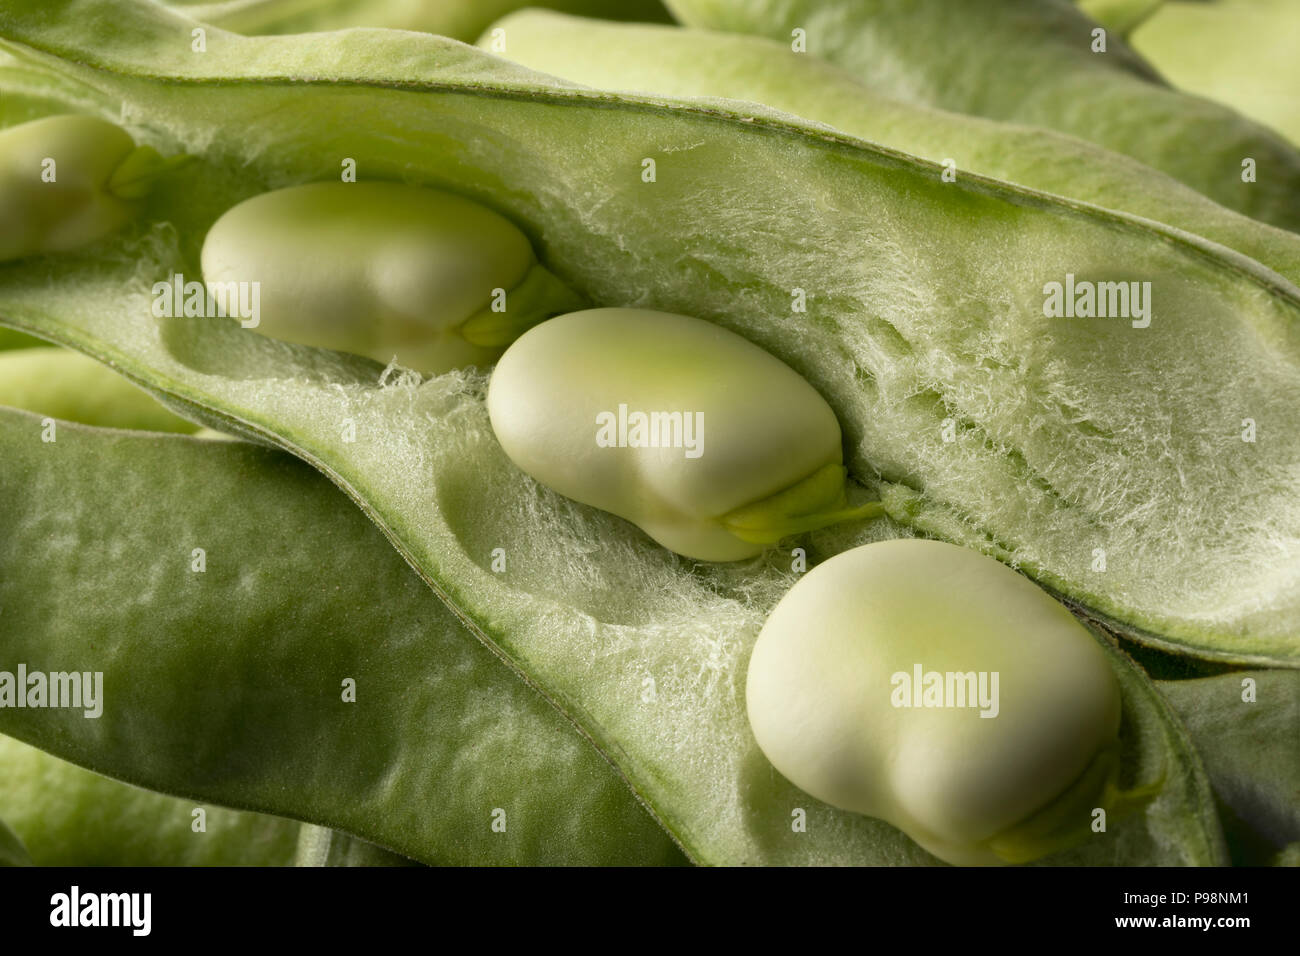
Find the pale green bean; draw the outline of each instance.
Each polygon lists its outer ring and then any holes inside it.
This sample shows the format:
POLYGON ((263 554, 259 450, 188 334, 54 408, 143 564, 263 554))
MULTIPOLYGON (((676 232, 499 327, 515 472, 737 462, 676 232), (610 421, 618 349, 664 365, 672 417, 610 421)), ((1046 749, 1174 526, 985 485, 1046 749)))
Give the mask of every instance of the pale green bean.
POLYGON ((5 224, 0 236, 0 261, 75 250, 112 234, 139 214, 140 204, 158 173, 169 165, 150 146, 137 147, 128 133, 113 124, 91 116, 67 115, 38 119, 0 131, 0 220, 5 224))
POLYGON ((990 557, 940 541, 903 539, 871 544, 837 555, 804 576, 773 610, 755 646, 747 677, 747 709, 758 744, 779 771, 809 794, 837 807, 886 819, 944 861, 962 865, 1026 862, 1093 836, 1099 808, 1114 818, 1155 791, 1118 792, 1121 698, 1118 682, 1100 646, 1068 611, 1028 580, 990 557))
POLYGON ((258 305, 247 326, 278 339, 364 355, 384 363, 393 360, 426 373, 491 362, 519 333, 547 316, 577 307, 582 300, 538 263, 527 237, 511 222, 486 207, 450 193, 394 183, 339 183, 310 184, 261 194, 230 209, 210 229, 202 249, 202 271, 207 287, 256 290, 243 296, 258 305))
POLYGON ((847 508, 840 426, 826 401, 792 369, 740 336, 699 319, 640 309, 593 309, 556 318, 524 334, 503 356, 492 378, 487 404, 492 426, 505 451, 521 469, 562 494, 629 519, 670 550, 701 560, 730 561, 753 556, 788 535, 874 512, 878 505, 847 508))

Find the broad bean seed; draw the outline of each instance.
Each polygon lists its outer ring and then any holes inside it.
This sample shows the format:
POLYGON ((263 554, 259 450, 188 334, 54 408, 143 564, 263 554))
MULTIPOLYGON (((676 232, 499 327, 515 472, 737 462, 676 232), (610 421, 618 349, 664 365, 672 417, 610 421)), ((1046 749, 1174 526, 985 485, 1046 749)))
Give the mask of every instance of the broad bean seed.
POLYGON ((755 645, 747 676, 747 710, 758 744, 779 771, 803 790, 837 807, 885 819, 941 859, 960 865, 1026 862, 1087 837, 1096 807, 1115 815, 1148 794, 1117 792, 1122 694, 1103 650, 1071 613, 1028 580, 992 558, 951 544, 921 539, 902 539, 862 546, 828 560, 805 575, 773 609, 755 645))
POLYGON ((0 219, 6 226, 0 234, 0 261, 75 250, 113 233, 137 216, 154 177, 168 165, 151 147, 137 147, 128 133, 115 125, 91 116, 65 115, 42 118, 0 131, 0 219))
POLYGON ((736 334, 696 318, 641 309, 591 309, 552 319, 526 333, 502 356, 491 381, 487 403, 492 426, 508 456, 535 479, 565 495, 630 520, 671 551, 701 560, 728 561, 755 556, 785 536, 874 512, 878 505, 847 508, 840 427, 831 408, 812 386, 781 361, 736 334))
POLYGON ((426 373, 490 362, 521 332, 547 316, 577 307, 582 300, 538 263, 528 239, 513 223, 484 206, 446 192, 395 183, 314 183, 261 194, 230 209, 210 229, 202 250, 202 275, 210 288, 231 282, 256 283, 261 303, 257 331, 274 338, 364 355, 385 363, 392 359, 426 373))

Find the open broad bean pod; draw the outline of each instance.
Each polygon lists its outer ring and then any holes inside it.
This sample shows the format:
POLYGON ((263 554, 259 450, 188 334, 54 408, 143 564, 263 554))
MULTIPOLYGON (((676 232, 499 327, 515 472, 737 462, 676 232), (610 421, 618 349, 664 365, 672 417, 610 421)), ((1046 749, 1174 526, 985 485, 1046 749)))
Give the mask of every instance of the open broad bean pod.
MULTIPOLYGON (((1291 860, 1300 653, 1300 154, 1256 122, 1171 87, 1116 34, 1094 52, 1093 22, 1066 0, 1013 4, 670 1, 682 24, 613 23, 615 4, 561 4, 581 17, 447 3, 442 21, 392 23, 393 3, 297 7, 266 0, 168 6, 143 0, 14 0, 0 5, 0 124, 40 147, 44 118, 77 115, 148 159, 126 214, 68 244, 17 249, 0 267, 0 568, 0 728, 9 792, 0 792, 0 856, 63 861, 97 787, 138 827, 157 816, 159 861, 271 863, 1204 866, 1291 860), (103 679, 96 707, 14 706, 21 673, 103 679), (179 824, 194 807, 211 807, 222 840, 194 840, 179 824), (956 18, 979 35, 954 53, 941 43, 956 18), (65 787, 67 800, 41 808, 40 787, 65 787)), ((42 199, 42 162, 23 153, 1 180, 42 199)), ((72 204, 21 207, 71 222, 102 194, 83 190, 72 204)), ((57 162, 69 182, 105 158, 88 150, 57 162)), ((97 862, 141 859, 106 836, 97 862)))

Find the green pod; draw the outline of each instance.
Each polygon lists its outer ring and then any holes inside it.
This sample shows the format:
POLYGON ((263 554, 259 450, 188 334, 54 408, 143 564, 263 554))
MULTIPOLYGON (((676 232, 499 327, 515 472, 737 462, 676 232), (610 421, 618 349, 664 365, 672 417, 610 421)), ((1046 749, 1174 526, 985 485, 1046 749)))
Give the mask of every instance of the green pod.
POLYGON ((8 736, 0 735, 0 815, 9 822, 39 866, 283 866, 293 862, 301 825, 294 820, 211 805, 205 802, 157 793, 95 773, 8 736), (200 810, 204 828, 196 828, 200 810))
POLYGON ((1094 21, 1127 38, 1133 30, 1159 10, 1164 4, 1166 0, 1076 0, 1077 6, 1094 21))
POLYGON ((39 338, 7 328, 0 328, 0 351, 8 351, 47 346, 45 341, 39 338))
POLYGON ((1121 693, 1107 656, 1071 613, 1022 576, 989 557, 949 544, 920 538, 874 543, 837 555, 804 576, 774 608, 755 645, 748 668, 746 698, 750 724, 764 754, 792 783, 831 805, 889 821, 939 858, 958 865, 1027 862, 1089 836, 1095 807, 1112 815, 1149 795, 1117 792, 1121 693))
POLYGON ((581 299, 538 263, 528 238, 511 222, 480 204, 446 192, 395 183, 314 183, 257 195, 227 211, 209 230, 202 249, 202 274, 210 289, 233 282, 257 289, 258 312, 246 325, 273 338, 368 356, 385 364, 391 360, 430 373, 492 361, 519 333, 546 317, 579 306, 581 299))
POLYGON ((1129 42, 1178 88, 1227 104, 1288 137, 1289 141, 1300 149, 1300 75, 1295 64, 1300 43, 1300 6, 1292 0, 1215 0, 1211 2, 1164 2, 1147 21, 1135 25, 1129 42))
POLYGON ((1257 671, 1235 671, 1208 677, 1157 681, 1156 687, 1187 728, 1210 779, 1234 865, 1267 866, 1290 848, 1300 849, 1300 733, 1300 671, 1273 669, 1257 671))
MULTIPOLYGON (((0 811, 40 863, 68 865, 283 862, 294 859, 297 824, 286 833, 281 817, 318 822, 427 863, 447 865, 616 865, 681 862, 681 855, 615 772, 560 713, 500 663, 413 572, 368 519, 319 473, 285 454, 242 442, 217 442, 61 424, 56 445, 42 443, 32 415, 0 407, 0 672, 26 661, 29 673, 75 669, 103 673, 103 713, 98 719, 46 708, 0 707, 0 731, 49 753, 0 737, 0 811), (207 834, 189 831, 195 806, 209 806, 207 834), (503 834, 490 827, 492 807, 505 807, 512 825, 503 834), (206 571, 194 573, 192 547, 206 551, 206 571), (357 706, 345 702, 347 677, 361 689, 357 706)), ((327 858, 383 858, 337 834, 324 839, 327 858)))
POLYGON ((195 433, 199 426, 175 415, 154 398, 105 365, 81 353, 55 347, 39 347, 0 352, 0 404, 59 419, 103 427, 182 433, 195 433))
POLYGON ((21 840, 4 821, 0 820, 0 867, 23 866, 33 865, 31 859, 21 840))
POLYGON ((1282 228, 1300 231, 1300 150, 1267 128, 1222 105, 1175 90, 1115 32, 1108 33, 1102 53, 1096 24, 1067 0, 931 0, 925 3, 900 3, 893 0, 667 0, 678 20, 691 26, 762 35, 787 45, 801 41, 808 54, 842 66, 878 92, 919 104, 1068 133, 1128 155, 1166 173, 1225 206, 1282 228), (1243 161, 1254 160, 1255 180, 1243 180, 1243 161))
MULTIPOLYGON (((525 66, 595 88, 639 91, 665 97, 716 97, 757 103, 834 127, 851 135, 942 164, 954 164, 955 177, 965 180, 973 173, 1166 223, 1237 250, 1300 285, 1300 236, 1229 210, 1166 174, 1125 155, 1059 132, 937 109, 885 95, 843 69, 814 57, 793 53, 788 45, 760 37, 678 27, 609 23, 538 10, 525 10, 506 17, 493 26, 505 32, 507 57, 525 66)), ((490 33, 479 44, 491 49, 490 33)))
POLYGON ((494 19, 522 6, 546 6, 592 16, 615 19, 669 21, 669 17, 659 0, 438 0, 429 3, 416 0, 240 0, 173 0, 168 4, 192 18, 246 35, 293 34, 339 30, 356 27, 420 31, 470 42, 494 19))
POLYGON ((338 867, 419 866, 417 862, 344 832, 316 825, 304 824, 300 827, 294 865, 301 867, 338 867))
MULTIPOLYGON (((810 124, 730 104, 679 108, 565 85, 441 38, 396 31, 357 31, 335 40, 222 38, 222 56, 196 57, 174 39, 190 26, 152 2, 24 0, 3 18, 5 40, 86 79, 208 160, 189 177, 175 215, 209 220, 247 196, 249 181, 310 182, 340 155, 383 178, 433 183, 483 200, 546 240, 546 261, 602 303, 648 305, 721 323, 796 368, 836 410, 853 476, 904 502, 941 535, 1002 556, 1075 602, 1187 653, 1293 661, 1294 620, 1277 545, 1294 539, 1294 295, 1252 262, 1170 229, 989 182, 939 182, 932 167, 810 124), (1159 281, 1162 310, 1146 331, 1123 322, 1045 323, 1038 289, 1062 272, 1159 281), (1246 447, 1234 429, 1250 414, 1263 440, 1246 447), (1111 558, 1104 576, 1088 566, 1096 547, 1111 558), (795 288, 808 291, 806 314, 791 306, 795 288), (107 45, 90 28, 119 23, 107 45)), ((753 640, 795 571, 774 553, 743 565, 692 564, 653 544, 631 523, 540 490, 520 495, 520 476, 491 431, 479 375, 379 382, 364 368, 315 349, 288 347, 225 322, 194 322, 161 335, 147 307, 149 285, 188 250, 188 233, 157 228, 154 260, 67 257, 42 270, 2 270, 0 319, 110 359, 149 387, 297 453, 346 490, 374 524, 466 625, 586 732, 696 861, 720 863, 926 863, 933 859, 892 825, 812 802, 772 769, 749 734, 741 684, 753 640), (791 808, 807 806, 807 832, 792 831, 791 808)), ((1223 858, 1208 787, 1182 732, 1135 665, 1107 647, 1124 693, 1125 765, 1139 781, 1170 771, 1159 801, 1112 840, 1091 840, 1053 860, 1106 865, 1212 864, 1223 858)), ((369 745, 378 778, 325 753, 319 775, 294 773, 300 748, 248 740, 249 750, 301 787, 336 786, 338 815, 310 817, 415 855, 371 826, 399 833, 430 819, 428 755, 399 768, 369 745), (416 818, 376 800, 411 796, 416 818)), ((338 658, 319 654, 322 634, 365 633, 334 618, 305 656, 286 648, 266 682, 268 706, 283 699, 286 674, 325 688, 338 658)), ((241 509, 182 508, 223 517, 238 583, 249 584, 247 543, 284 520, 250 508, 265 495, 238 493, 241 509)), ((201 630, 178 652, 196 686, 212 686, 212 667, 236 670, 241 684, 260 675, 201 630)), ((813 559, 898 529, 876 520, 815 535, 806 544, 813 559)), ((229 731, 254 727, 241 689, 239 713, 223 722, 198 708, 205 754, 229 755, 229 731)), ((350 723, 346 740, 376 740, 372 689, 350 723)), ((465 831, 436 819, 429 829, 459 844, 481 828, 472 808, 465 831)), ((340 593, 331 613, 383 604, 372 593, 358 603, 340 593)), ((82 733, 88 755, 116 741, 82 733)), ((538 831, 512 817, 506 840, 538 831)), ((25 423, 13 436, 19 458, 32 434, 25 423)), ((242 640, 264 660, 275 642, 242 640)), ((169 710, 152 726, 188 728, 169 710)), ((97 460, 89 488, 111 487, 97 460)), ((261 792, 287 795, 285 776, 261 792)), ((214 501, 230 492, 204 478, 214 501)), ((52 460, 35 444, 32 465, 52 460)))
POLYGON ((75 250, 110 235, 137 216, 152 177, 163 164, 152 147, 137 147, 130 136, 117 126, 92 116, 64 115, 35 120, 0 131, 0 219, 6 226, 0 234, 0 261, 75 250))
POLYGON ((535 479, 569 497, 632 521, 663 546, 689 558, 728 562, 754 556, 784 536, 860 515, 847 508, 841 432, 833 411, 817 391, 787 365, 736 334, 699 319, 641 309, 591 309, 558 317, 526 333, 504 354, 492 377, 487 404, 493 430, 510 459, 535 479))

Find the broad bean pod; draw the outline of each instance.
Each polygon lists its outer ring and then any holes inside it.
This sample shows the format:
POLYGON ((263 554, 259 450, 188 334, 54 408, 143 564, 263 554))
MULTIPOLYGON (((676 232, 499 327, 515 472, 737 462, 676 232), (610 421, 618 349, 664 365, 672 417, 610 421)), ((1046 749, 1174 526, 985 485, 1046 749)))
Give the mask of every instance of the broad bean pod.
POLYGON ((1056 130, 1095 142, 1161 170, 1229 208, 1280 227, 1300 231, 1300 208, 1293 199, 1300 190, 1300 151, 1271 130, 1222 105, 1174 90, 1115 32, 1106 36, 1106 52, 1093 52, 1095 24, 1068 0, 931 0, 925 3, 897 3, 886 0, 667 0, 671 10, 686 25, 762 35, 790 45, 793 31, 802 31, 807 52, 841 66, 878 91, 919 104, 1056 130), (1244 181, 1242 163, 1249 158, 1256 163, 1255 181, 1244 181))
POLYGON ((174 414, 153 397, 107 367, 83 354, 62 348, 36 347, 0 352, 0 404, 33 412, 47 417, 103 427, 135 429, 164 432, 193 433, 200 427, 174 414))
POLYGON ((1165 0, 1076 0, 1078 7, 1091 18, 1122 36, 1128 37, 1134 29, 1151 16, 1165 4, 1165 0))
POLYGON ((0 671, 26 660, 30 672, 77 668, 105 673, 105 703, 100 719, 51 720, 51 710, 0 707, 0 731, 47 751, 52 757, 0 736, 0 814, 23 836, 38 864, 125 863, 252 862, 288 821, 215 810, 222 805, 328 825, 427 863, 477 865, 540 862, 563 864, 680 863, 681 855, 602 758, 579 737, 568 722, 473 639, 360 512, 324 478, 288 455, 241 442, 221 443, 61 423, 55 446, 39 441, 40 420, 28 413, 0 407, 0 660, 0 671), (364 716, 341 701, 341 682, 349 676, 363 689, 364 716), (511 815, 509 833, 492 832, 489 811, 500 805, 511 815), (207 835, 188 830, 194 806, 209 806, 207 835), (194 573, 192 547, 206 552, 206 570, 194 573), (158 792, 151 794, 99 776, 99 772, 158 792), (150 845, 125 848, 129 832, 150 845), (242 831, 258 844, 230 843, 242 831))
POLYGON ((19 866, 30 866, 32 862, 27 850, 21 840, 4 821, 0 821, 0 867, 19 866))
POLYGON ((306 3, 299 0, 174 0, 170 4, 193 18, 246 35, 291 34, 337 30, 355 27, 396 29, 426 32, 471 42, 493 19, 522 6, 543 6, 593 16, 640 21, 666 21, 671 20, 659 0, 438 0, 434 3, 405 0, 317 0, 306 3))
POLYGON ((1258 221, 1219 204, 1168 175, 1129 157, 1067 134, 943 110, 885 95, 846 70, 817 58, 791 52, 788 45, 760 37, 696 29, 610 23, 539 10, 526 10, 504 17, 479 43, 491 50, 496 29, 504 31, 506 56, 522 65, 596 88, 641 91, 667 97, 716 97, 754 102, 835 127, 854 136, 942 164, 953 163, 956 179, 973 173, 1156 220, 1202 236, 1250 257, 1300 285, 1300 236, 1258 221))
POLYGON ((0 813, 22 839, 34 863, 41 866, 134 866, 237 865, 282 866, 293 862, 300 826, 297 821, 251 812, 245 812, 146 790, 84 769, 8 736, 0 735, 0 769, 5 785, 0 790, 0 813), (196 809, 202 809, 203 829, 195 829, 196 809))
POLYGON ((1128 41, 1179 89, 1227 104, 1284 135, 1294 145, 1300 149, 1300 75, 1296 63, 1300 40, 1300 7, 1291 0, 1215 0, 1211 2, 1164 2, 1146 21, 1136 25, 1128 41))
MULTIPOLYGON (((734 330, 800 371, 834 408, 856 476, 909 499, 934 533, 1003 555, 1074 601, 1189 647, 1282 660, 1292 654, 1276 544, 1292 539, 1290 421, 1292 297, 1250 260, 1168 228, 987 181, 938 183, 932 166, 801 121, 722 103, 692 109, 571 87, 451 42, 412 33, 364 31, 322 51, 319 38, 223 39, 223 57, 194 57, 173 41, 190 24, 152 3, 53 0, 55 8, 98 24, 110 18, 129 23, 104 50, 33 2, 18 4, 0 31, 141 110, 212 167, 186 187, 214 211, 244 199, 250 174, 275 183, 319 180, 339 154, 379 177, 432 183, 485 199, 546 240, 547 261, 598 302, 642 305, 697 316, 734 330), (1044 322, 1040 288, 1068 271, 1098 279, 1157 279, 1157 319, 1144 331, 1123 322, 1044 322), (1268 440, 1244 447, 1235 430, 1248 413, 1268 440), (1089 569, 1093 548, 1110 554, 1106 575, 1089 569), (796 286, 809 294, 806 314, 791 304, 796 286)), ((110 258, 49 263, 61 281, 6 269, 0 295, 0 319, 111 358, 139 381, 257 431, 310 461, 345 488, 469 626, 588 733, 697 861, 927 863, 931 858, 893 827, 862 815, 810 804, 807 833, 791 833, 790 810, 805 798, 774 771, 753 742, 737 683, 754 636, 793 572, 781 559, 688 567, 624 521, 528 488, 493 436, 476 375, 383 384, 305 349, 287 349, 228 323, 183 323, 167 338, 135 307, 156 270, 110 258), (339 430, 352 417, 358 440, 339 430)), ((1211 806, 1194 758, 1133 663, 1106 648, 1122 687, 1129 746, 1147 761, 1134 780, 1174 767, 1158 805, 1117 841, 1092 841, 1057 858, 1085 863, 1197 863, 1221 860, 1211 806)), ((893 526, 877 522, 812 535, 808 555, 824 555, 893 526)), ((265 516, 237 509, 239 541, 259 535, 265 516)), ((295 678, 315 652, 284 668, 295 678)))

